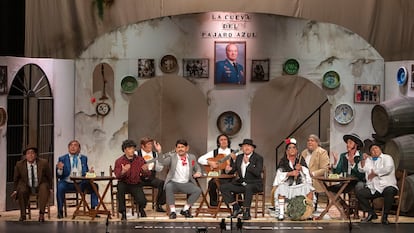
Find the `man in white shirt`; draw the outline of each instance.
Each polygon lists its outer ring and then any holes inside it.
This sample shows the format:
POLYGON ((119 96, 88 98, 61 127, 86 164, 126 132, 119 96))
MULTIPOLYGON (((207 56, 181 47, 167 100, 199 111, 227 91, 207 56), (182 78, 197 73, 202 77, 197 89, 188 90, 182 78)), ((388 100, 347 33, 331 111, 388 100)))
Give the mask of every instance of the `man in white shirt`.
MULTIPOLYGON (((217 148, 199 157, 198 162, 206 167, 208 167, 212 170, 216 169, 217 170, 220 165, 217 161, 220 157, 224 158, 229 155, 230 157, 222 162, 230 165, 235 162, 232 157, 235 159, 235 155, 232 154, 233 150, 230 148, 231 142, 229 138, 226 134, 220 134, 217 138, 217 148), (226 155, 224 157, 220 155, 226 155)), ((210 179, 208 183, 209 194, 210 200, 210 206, 218 206, 218 194, 217 185, 214 179, 210 179)), ((231 181, 233 179, 220 179, 220 183, 226 183, 231 181)))
POLYGON ((357 196, 361 210, 368 212, 368 216, 360 222, 371 222, 371 220, 378 218, 373 208, 370 203, 370 200, 380 197, 384 197, 384 210, 381 221, 382 224, 389 224, 387 217, 391 209, 394 198, 398 191, 397 183, 395 175, 394 159, 389 155, 383 154, 380 145, 375 141, 369 148, 371 155, 371 157, 365 154, 363 159, 358 166, 359 172, 365 172, 367 182, 365 187, 357 192, 357 196))

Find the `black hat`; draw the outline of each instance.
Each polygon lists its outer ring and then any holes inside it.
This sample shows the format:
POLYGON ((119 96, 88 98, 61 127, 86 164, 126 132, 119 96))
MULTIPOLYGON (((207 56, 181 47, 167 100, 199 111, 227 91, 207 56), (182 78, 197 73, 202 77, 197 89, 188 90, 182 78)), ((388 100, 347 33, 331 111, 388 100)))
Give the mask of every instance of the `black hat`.
POLYGON ((38 150, 36 146, 32 145, 27 145, 25 149, 23 151, 23 155, 25 155, 27 151, 31 149, 34 150, 34 151, 37 155, 38 151, 38 150))
POLYGON ((358 148, 362 148, 364 145, 364 144, 358 135, 354 133, 350 134, 348 134, 343 136, 343 139, 345 143, 346 143, 348 139, 350 139, 358 145, 358 148))
POLYGON ((378 146, 381 150, 382 148, 380 147, 384 144, 380 143, 379 142, 374 140, 375 141, 371 141, 373 142, 369 145, 369 151, 371 151, 371 148, 374 146, 378 146))
POLYGON ((239 144, 240 147, 245 144, 247 144, 253 146, 255 148, 257 147, 255 146, 257 145, 253 144, 253 140, 251 139, 244 139, 242 143, 239 144))

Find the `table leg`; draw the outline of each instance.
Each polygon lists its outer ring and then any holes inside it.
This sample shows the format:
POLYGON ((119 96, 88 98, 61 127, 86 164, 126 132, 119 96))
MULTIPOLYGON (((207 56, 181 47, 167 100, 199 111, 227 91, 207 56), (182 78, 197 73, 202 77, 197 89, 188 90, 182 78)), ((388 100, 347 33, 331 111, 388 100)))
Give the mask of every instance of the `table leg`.
POLYGON ((76 208, 73 214, 72 219, 75 219, 76 216, 81 216, 85 215, 86 210, 80 211, 80 209, 82 206, 87 208, 88 212, 90 211, 90 208, 86 200, 85 194, 81 189, 78 182, 74 182, 74 186, 78 194, 79 193, 81 197, 81 200, 76 207, 76 208), (82 212, 83 214, 80 213, 82 212))

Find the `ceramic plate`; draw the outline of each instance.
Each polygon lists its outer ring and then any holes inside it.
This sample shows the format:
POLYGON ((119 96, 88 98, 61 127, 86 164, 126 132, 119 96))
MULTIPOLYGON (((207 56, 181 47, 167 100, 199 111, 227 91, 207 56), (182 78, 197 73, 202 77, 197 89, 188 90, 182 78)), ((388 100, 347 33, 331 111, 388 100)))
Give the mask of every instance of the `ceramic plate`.
POLYGON ((346 104, 339 104, 335 109, 335 120, 340 124, 348 124, 352 121, 354 117, 354 113, 353 109, 350 105, 346 104))
POLYGON ((171 73, 177 71, 178 67, 177 59, 172 55, 165 55, 161 60, 160 67, 162 71, 162 72, 167 73, 171 73))
POLYGON ((284 63, 283 68, 284 72, 289 75, 294 75, 298 73, 299 67, 299 62, 297 60, 293 59, 289 59, 284 63))
POLYGON ((338 87, 339 87, 340 83, 340 78, 338 73, 334 71, 329 71, 325 73, 323 77, 323 86, 329 89, 334 89, 338 87))
POLYGON ((407 82, 408 78, 408 72, 406 68, 404 67, 400 67, 397 72, 397 77, 396 75, 398 85, 400 86, 404 86, 407 82))
POLYGON ((133 93, 133 92, 136 88, 138 85, 138 83, 135 77, 131 76, 127 76, 123 78, 121 82, 121 88, 124 93, 133 93))
POLYGON ((242 124, 240 116, 234 112, 230 111, 226 111, 228 112, 224 112, 218 117, 217 122, 217 126, 220 132, 223 133, 228 134, 226 135, 230 136, 237 134, 240 131, 242 124))

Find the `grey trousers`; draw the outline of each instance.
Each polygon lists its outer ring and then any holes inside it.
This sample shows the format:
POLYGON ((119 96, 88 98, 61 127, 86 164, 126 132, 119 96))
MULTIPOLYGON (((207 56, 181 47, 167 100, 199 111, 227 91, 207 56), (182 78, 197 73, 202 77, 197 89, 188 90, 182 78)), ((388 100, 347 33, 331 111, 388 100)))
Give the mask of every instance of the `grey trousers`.
POLYGON ((181 193, 188 194, 189 196, 187 202, 187 204, 193 205, 198 199, 201 194, 201 190, 198 186, 191 182, 183 183, 179 183, 171 181, 170 182, 166 184, 165 188, 166 196, 166 203, 169 205, 174 205, 175 203, 175 198, 174 194, 177 193, 181 193))

